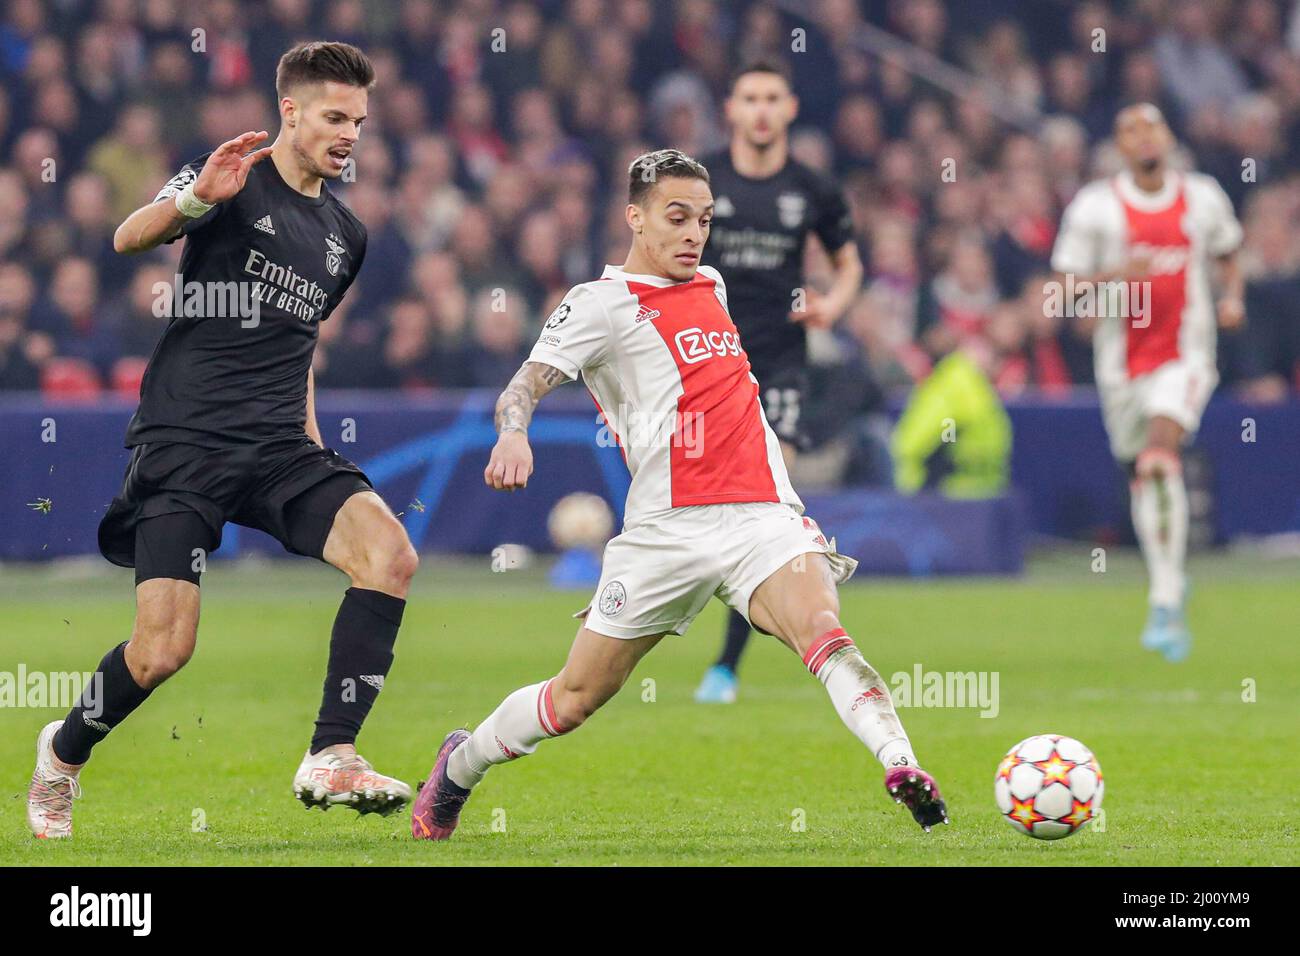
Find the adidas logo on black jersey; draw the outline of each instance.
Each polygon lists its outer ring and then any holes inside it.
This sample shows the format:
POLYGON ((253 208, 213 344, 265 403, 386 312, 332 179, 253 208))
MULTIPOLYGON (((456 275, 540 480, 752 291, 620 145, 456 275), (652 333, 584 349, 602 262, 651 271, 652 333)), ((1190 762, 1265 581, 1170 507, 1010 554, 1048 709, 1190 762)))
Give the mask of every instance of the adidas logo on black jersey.
POLYGON ((271 216, 268 214, 263 217, 254 223, 254 227, 270 235, 275 235, 275 231, 272 223, 271 216))

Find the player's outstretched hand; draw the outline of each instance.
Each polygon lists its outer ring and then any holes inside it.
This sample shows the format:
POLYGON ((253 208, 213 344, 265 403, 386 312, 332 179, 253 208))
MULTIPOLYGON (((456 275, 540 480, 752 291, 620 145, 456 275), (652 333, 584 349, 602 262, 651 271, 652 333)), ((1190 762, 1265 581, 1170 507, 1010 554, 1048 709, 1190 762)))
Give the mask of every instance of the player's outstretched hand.
POLYGON ((1217 302, 1217 317, 1219 326, 1223 329, 1229 331, 1238 329, 1243 325, 1245 317, 1244 304, 1241 299, 1229 296, 1225 296, 1217 302))
POLYGON ((507 431, 500 436, 491 454, 490 460, 484 472, 485 483, 494 489, 513 491, 526 486, 529 477, 533 471, 533 456, 525 434, 518 431, 507 431))
POLYGON ((271 147, 255 149, 257 145, 267 139, 269 134, 265 131, 257 132, 251 131, 221 145, 211 153, 195 182, 194 195, 204 203, 215 204, 231 199, 244 187, 251 167, 271 154, 271 147))
POLYGON ((825 329, 831 327, 834 323, 834 319, 827 307, 826 296, 810 288, 805 290, 802 309, 792 310, 789 314, 789 319, 794 322, 802 324, 809 328, 825 329))
POLYGON ((1151 256, 1144 254, 1136 254, 1129 257, 1116 278, 1120 281, 1135 281, 1149 278, 1151 274, 1152 264, 1151 256))

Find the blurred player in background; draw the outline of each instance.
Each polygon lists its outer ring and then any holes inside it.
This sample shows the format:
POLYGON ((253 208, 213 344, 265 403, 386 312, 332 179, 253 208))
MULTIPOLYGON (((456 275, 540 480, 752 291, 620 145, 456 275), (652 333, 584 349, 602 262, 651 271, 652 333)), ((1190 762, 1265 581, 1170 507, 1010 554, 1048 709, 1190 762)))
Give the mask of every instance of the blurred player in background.
POLYGON ((387 675, 417 557, 404 529, 356 466, 324 446, 315 415, 311 363, 320 325, 338 305, 362 266, 367 240, 365 227, 323 184, 343 174, 365 118, 374 69, 361 51, 344 43, 307 43, 284 54, 276 78, 282 127, 273 146, 255 149, 269 134, 249 132, 186 164, 151 203, 133 212, 116 232, 116 251, 136 254, 185 236, 175 291, 186 290, 150 360, 125 443, 133 451, 122 488, 98 528, 101 552, 113 563, 136 569, 136 616, 131 638, 108 652, 78 705, 42 730, 28 800, 28 825, 40 839, 72 836, 72 797, 80 795, 79 773, 95 747, 189 659, 195 648, 200 605, 199 578, 228 521, 267 531, 290 551, 329 562, 352 579, 335 619, 322 701, 311 744, 293 780, 295 792, 305 804, 390 814, 411 797, 409 785, 376 772, 356 751, 355 739, 387 675))
MULTIPOLYGON (((702 263, 719 270, 729 285, 731 314, 742 336, 769 421, 788 460, 809 445, 803 417, 808 406, 811 375, 807 359, 807 328, 827 328, 842 316, 860 290, 863 269, 852 233, 852 222, 845 198, 835 183, 789 156, 789 130, 799 108, 786 69, 776 61, 756 61, 735 73, 725 108, 732 135, 728 150, 700 160, 709 171, 716 204, 712 232, 702 263), (833 277, 829 291, 824 294, 805 286, 804 267, 806 244, 814 236, 830 257, 833 277)), ((730 703, 736 699, 738 662, 750 635, 750 626, 741 613, 731 612, 721 656, 707 672, 695 695, 699 702, 730 703)))
POLYGON ((638 156, 630 168, 626 219, 634 238, 624 266, 607 266, 600 280, 575 286, 548 319, 533 352, 496 403, 497 440, 484 479, 496 489, 525 488, 534 466, 526 432, 537 402, 560 383, 581 376, 623 450, 632 477, 623 532, 606 545, 600 581, 562 670, 553 678, 515 691, 472 732, 457 729, 446 737, 413 808, 412 833, 417 840, 450 838, 469 794, 492 766, 532 753, 541 741, 574 730, 618 691, 641 658, 667 634, 681 635, 714 595, 795 652, 825 687, 843 721, 886 769, 886 790, 926 829, 946 820, 946 809, 931 776, 919 768, 885 684, 841 626, 836 585, 850 576, 857 562, 835 553, 791 487, 776 436, 762 413, 758 385, 729 311, 726 285, 717 270, 699 264, 715 209, 706 168, 675 149, 638 156))
POLYGON ((1157 106, 1143 103, 1127 107, 1115 118, 1115 139, 1127 168, 1115 177, 1085 185, 1066 209, 1052 257, 1052 268, 1081 291, 1085 284, 1112 283, 1110 294, 1095 297, 1112 303, 1095 321, 1094 350, 1096 379, 1112 451, 1129 473, 1133 524, 1150 575, 1149 615, 1141 645, 1177 662, 1188 656, 1191 640, 1184 611, 1187 592, 1185 565, 1190 510, 1182 472, 1182 446, 1196 430, 1206 404, 1217 383, 1215 322, 1230 330, 1244 322, 1243 282, 1235 256, 1243 236, 1229 199, 1216 181, 1200 173, 1171 171, 1168 161, 1175 141, 1157 106), (1212 300, 1211 262, 1220 265, 1221 295, 1212 300))

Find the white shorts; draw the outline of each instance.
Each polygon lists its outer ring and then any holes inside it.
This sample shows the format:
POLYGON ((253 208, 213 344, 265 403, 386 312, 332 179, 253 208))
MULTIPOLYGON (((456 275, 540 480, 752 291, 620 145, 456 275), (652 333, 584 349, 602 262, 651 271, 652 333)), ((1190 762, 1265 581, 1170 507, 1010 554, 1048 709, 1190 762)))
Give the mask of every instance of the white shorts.
POLYGON ((749 619, 750 597, 763 581, 799 555, 811 552, 827 554, 837 584, 850 578, 858 561, 838 554, 811 518, 799 516, 790 505, 777 503, 728 503, 681 507, 652 515, 609 541, 604 551, 601 580, 589 606, 573 616, 585 619, 585 626, 599 634, 626 639, 670 632, 682 635, 714 595, 749 619))
POLYGON ((1153 417, 1167 417, 1181 425, 1189 438, 1196 432, 1206 405, 1218 381, 1217 370, 1202 363, 1174 359, 1143 375, 1116 384, 1099 386, 1104 421, 1113 454, 1121 462, 1134 461, 1147 444, 1148 424, 1153 417))

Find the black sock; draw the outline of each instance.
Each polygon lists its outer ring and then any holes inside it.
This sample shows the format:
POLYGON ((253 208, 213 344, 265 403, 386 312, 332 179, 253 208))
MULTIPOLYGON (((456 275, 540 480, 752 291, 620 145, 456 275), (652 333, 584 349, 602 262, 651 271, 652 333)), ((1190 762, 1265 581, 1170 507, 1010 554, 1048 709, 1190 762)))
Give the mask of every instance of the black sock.
POLYGON ((336 617, 332 632, 328 667, 319 714, 311 744, 313 755, 331 744, 354 743, 362 725, 376 698, 393 661, 393 650, 406 601, 378 591, 352 587, 348 589, 336 617))
POLYGON ((123 642, 105 655, 91 681, 84 689, 80 701, 71 709, 52 742, 55 757, 67 764, 83 764, 88 760, 92 749, 149 696, 152 691, 139 687, 126 665, 124 652, 127 642, 123 642))
POLYGON ((748 641, 751 631, 750 625, 740 613, 733 610, 729 614, 725 641, 722 653, 717 661, 717 665, 726 666, 735 673, 738 668, 739 659, 748 641))

